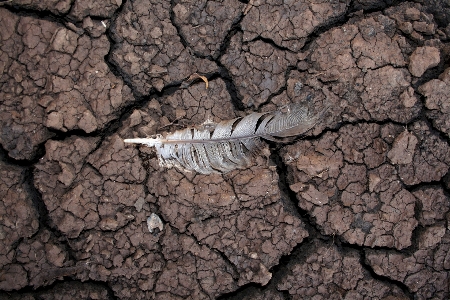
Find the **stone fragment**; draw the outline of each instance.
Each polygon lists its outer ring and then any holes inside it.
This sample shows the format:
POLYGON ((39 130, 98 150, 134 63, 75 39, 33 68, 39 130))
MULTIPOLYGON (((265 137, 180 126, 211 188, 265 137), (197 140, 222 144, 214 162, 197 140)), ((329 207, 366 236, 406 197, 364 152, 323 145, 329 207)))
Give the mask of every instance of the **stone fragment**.
POLYGON ((152 213, 147 219, 147 225, 149 232, 154 233, 152 232, 156 229, 159 229, 160 233, 163 229, 163 224, 159 216, 154 213, 152 213))

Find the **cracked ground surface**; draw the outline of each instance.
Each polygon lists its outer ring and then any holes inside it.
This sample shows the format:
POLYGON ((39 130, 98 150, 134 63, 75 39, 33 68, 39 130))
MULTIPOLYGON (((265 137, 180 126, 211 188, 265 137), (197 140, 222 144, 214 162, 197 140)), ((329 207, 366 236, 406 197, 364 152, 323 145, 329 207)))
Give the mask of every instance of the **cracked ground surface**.
POLYGON ((177 0, 172 1, 14 0, 0 3, 0 299, 430 299, 450 298, 450 43, 450 5, 445 1, 303 0, 299 1, 177 0), (270 143, 250 167, 223 174, 205 175, 160 167, 154 149, 125 145, 124 138, 153 136, 210 120, 217 122, 243 116, 249 113, 282 110, 287 104, 305 101, 317 112, 328 106, 325 116, 304 136, 285 144, 270 143), (195 73, 208 77, 208 82, 190 80, 195 73))

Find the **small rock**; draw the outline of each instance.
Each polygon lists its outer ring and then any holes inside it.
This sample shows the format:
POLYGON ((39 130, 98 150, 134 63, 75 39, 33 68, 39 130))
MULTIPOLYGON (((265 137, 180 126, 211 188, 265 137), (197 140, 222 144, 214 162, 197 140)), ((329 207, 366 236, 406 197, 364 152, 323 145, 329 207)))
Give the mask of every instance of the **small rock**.
POLYGON ((161 231, 163 230, 163 224, 159 216, 154 213, 152 213, 147 219, 147 225, 150 232, 152 233, 155 228, 158 228, 160 232, 161 231))

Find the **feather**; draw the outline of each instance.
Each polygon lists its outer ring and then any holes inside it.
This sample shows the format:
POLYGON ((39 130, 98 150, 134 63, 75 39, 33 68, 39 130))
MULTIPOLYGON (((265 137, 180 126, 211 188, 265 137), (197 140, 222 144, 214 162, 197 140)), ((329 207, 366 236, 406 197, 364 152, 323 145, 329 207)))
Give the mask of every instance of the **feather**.
POLYGON ((141 144, 151 147, 155 147, 161 166, 168 167, 180 167, 188 171, 194 171, 204 174, 227 172, 237 168, 245 168, 250 164, 252 156, 265 146, 261 139, 281 142, 286 141, 286 138, 298 136, 310 129, 324 116, 327 108, 318 114, 312 114, 307 106, 300 104, 291 104, 285 112, 278 111, 273 113, 252 113, 242 118, 238 118, 217 123, 205 123, 197 127, 180 130, 168 134, 164 137, 158 135, 154 138, 145 138, 125 139, 124 142, 141 144))

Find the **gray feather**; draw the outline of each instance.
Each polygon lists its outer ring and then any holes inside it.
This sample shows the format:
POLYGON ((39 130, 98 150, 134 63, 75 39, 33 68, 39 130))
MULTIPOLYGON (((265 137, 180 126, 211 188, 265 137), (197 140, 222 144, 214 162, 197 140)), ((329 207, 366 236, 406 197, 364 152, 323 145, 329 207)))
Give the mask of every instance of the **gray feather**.
POLYGON ((167 167, 175 166, 190 171, 194 171, 204 174, 227 172, 237 168, 246 168, 250 163, 252 157, 265 145, 260 138, 275 141, 282 141, 286 138, 301 135, 314 126, 324 115, 326 108, 321 113, 312 115, 307 106, 299 104, 292 104, 286 112, 262 113, 252 113, 244 117, 210 124, 196 128, 188 128, 170 133, 164 137, 127 139, 123 142, 143 144, 150 147, 154 146, 162 166, 167 167))

